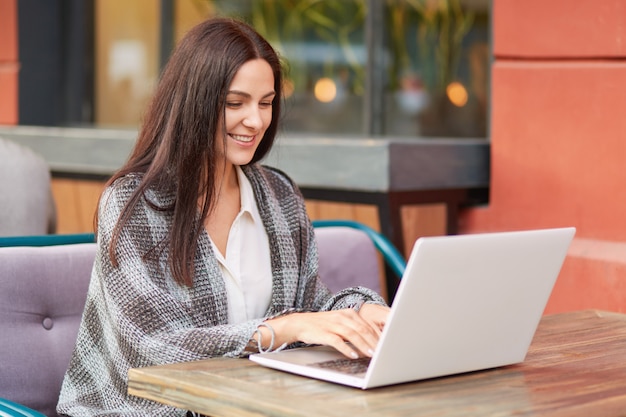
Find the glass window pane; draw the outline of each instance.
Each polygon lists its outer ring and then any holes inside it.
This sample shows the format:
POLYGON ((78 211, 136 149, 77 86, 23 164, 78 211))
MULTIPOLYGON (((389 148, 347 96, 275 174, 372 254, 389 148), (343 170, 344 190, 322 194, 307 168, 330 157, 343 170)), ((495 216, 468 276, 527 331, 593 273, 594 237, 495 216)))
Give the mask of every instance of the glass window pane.
POLYGON ((440 137, 486 137, 490 54, 489 41, 490 0, 387 0, 387 42, 391 57, 386 104, 386 133, 390 135, 440 137))
POLYGON ((282 129, 291 132, 338 133, 354 134, 362 132, 363 102, 363 93, 367 52, 364 43, 364 27, 366 8, 366 0, 278 0, 274 1, 254 0, 222 0, 206 1, 178 0, 177 5, 176 33, 181 34, 194 23, 198 21, 198 16, 222 15, 236 17, 253 25, 279 52, 286 59, 286 103, 282 129))
POLYGON ((136 128, 152 94, 158 77, 159 7, 159 0, 97 0, 95 6, 95 124, 101 127, 131 126, 136 128))
MULTIPOLYGON (((489 39, 490 0, 380 0, 385 6, 385 24, 371 29, 385 41, 383 68, 386 94, 372 99, 384 103, 384 114, 373 116, 383 118, 384 133, 389 136, 428 137, 486 137, 490 54, 489 39)), ((368 52, 365 40, 368 0, 175 0, 174 36, 177 43, 187 30, 204 19, 216 15, 237 17, 250 23, 276 47, 287 63, 285 92, 287 96, 283 127, 289 133, 364 135, 364 103, 368 52)), ((159 0, 96 0, 96 124, 103 126, 137 126, 157 80, 159 71, 159 0)))

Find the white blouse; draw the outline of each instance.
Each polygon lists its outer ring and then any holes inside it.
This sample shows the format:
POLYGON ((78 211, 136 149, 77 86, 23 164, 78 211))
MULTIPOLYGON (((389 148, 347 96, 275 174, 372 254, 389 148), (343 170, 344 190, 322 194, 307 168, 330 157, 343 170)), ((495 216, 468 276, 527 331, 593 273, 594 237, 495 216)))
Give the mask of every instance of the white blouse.
POLYGON ((240 190, 241 208, 231 227, 228 237, 225 256, 212 244, 213 250, 218 261, 224 278, 228 297, 228 317, 230 325, 256 318, 263 317, 267 310, 271 301, 272 283, 272 278, 269 245, 268 237, 260 216, 251 185, 240 167, 236 167, 240 190))

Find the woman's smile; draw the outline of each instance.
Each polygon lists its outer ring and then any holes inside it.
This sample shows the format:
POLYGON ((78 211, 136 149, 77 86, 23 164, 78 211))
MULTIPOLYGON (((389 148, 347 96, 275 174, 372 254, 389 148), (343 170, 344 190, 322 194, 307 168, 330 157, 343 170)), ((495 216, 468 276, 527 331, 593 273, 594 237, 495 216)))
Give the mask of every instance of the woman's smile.
POLYGON ((230 133, 229 136, 236 141, 239 142, 249 143, 253 142, 256 136, 257 135, 251 136, 245 135, 241 135, 230 133))

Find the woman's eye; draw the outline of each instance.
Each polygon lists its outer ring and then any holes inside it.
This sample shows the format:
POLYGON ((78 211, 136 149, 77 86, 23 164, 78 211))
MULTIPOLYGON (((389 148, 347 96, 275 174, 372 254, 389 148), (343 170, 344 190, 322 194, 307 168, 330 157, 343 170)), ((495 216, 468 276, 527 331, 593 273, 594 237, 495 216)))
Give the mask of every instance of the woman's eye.
POLYGON ((231 108, 236 108, 241 107, 242 103, 238 102, 226 102, 226 105, 231 108))
POLYGON ((270 101, 268 102, 262 102, 259 104, 263 107, 268 107, 272 106, 272 102, 270 101))

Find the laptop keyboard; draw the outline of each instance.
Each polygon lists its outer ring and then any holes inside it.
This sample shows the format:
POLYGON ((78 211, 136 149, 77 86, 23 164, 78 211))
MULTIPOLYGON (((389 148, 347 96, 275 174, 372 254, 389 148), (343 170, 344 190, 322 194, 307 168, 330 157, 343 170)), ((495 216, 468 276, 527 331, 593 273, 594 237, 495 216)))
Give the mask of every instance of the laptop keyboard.
POLYGON ((313 363, 311 365, 319 368, 328 369, 348 374, 357 374, 366 372, 370 362, 371 358, 367 357, 360 357, 362 358, 353 359, 345 358, 319 362, 313 363))

